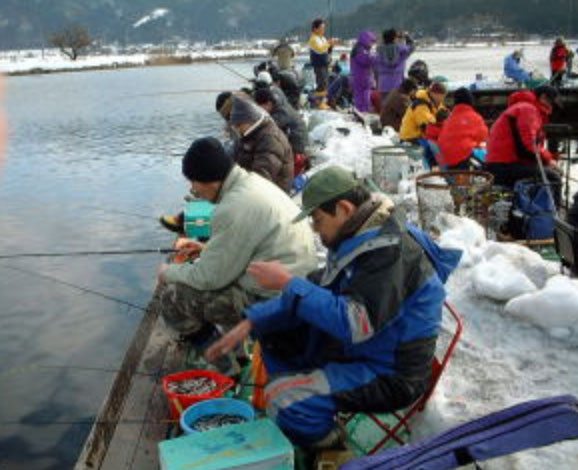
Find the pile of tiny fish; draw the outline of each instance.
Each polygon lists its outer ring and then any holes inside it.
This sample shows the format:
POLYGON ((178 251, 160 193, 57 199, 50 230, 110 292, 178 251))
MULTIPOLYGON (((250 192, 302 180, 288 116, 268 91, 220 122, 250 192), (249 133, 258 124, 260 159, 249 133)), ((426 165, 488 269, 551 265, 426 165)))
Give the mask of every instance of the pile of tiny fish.
POLYGON ((195 421, 191 426, 192 429, 196 431, 202 432, 213 429, 240 423, 248 421, 244 417, 236 415, 220 414, 210 414, 202 417, 195 421))
POLYGON ((182 395, 202 395, 210 393, 216 389, 217 389, 217 383, 212 379, 205 377, 198 377, 196 378, 175 382, 169 382, 167 386, 169 392, 182 395))

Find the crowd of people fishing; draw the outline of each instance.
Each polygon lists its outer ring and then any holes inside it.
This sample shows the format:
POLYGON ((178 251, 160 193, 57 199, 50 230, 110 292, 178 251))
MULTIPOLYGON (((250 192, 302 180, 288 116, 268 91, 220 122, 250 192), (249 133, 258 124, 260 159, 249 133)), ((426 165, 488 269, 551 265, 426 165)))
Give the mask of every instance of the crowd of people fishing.
MULTIPOLYGON (((175 247, 192 262, 163 264, 158 271, 158 301, 166 323, 188 344, 222 371, 233 375, 250 360, 243 345, 249 336, 258 341, 270 380, 266 388, 267 412, 294 443, 313 448, 327 448, 343 440, 342 431, 335 420, 337 412, 390 412, 411 404, 427 390, 445 295, 444 282, 459 260, 460 252, 441 249, 426 233, 408 224, 387 195, 372 193, 363 182, 344 169, 330 166, 313 174, 303 186, 301 209, 290 196, 297 176, 308 170, 307 130, 300 111, 304 86, 294 68, 295 52, 285 40, 272 51, 276 60, 256 65, 253 87, 223 92, 216 97, 215 108, 224 121, 228 142, 209 135, 194 141, 182 159, 182 174, 190 182, 192 195, 215 204, 210 238, 204 242, 183 237, 183 214, 161 217, 161 224, 180 235, 175 247), (327 249, 325 267, 318 269, 314 231, 327 249)), ((520 178, 538 177, 540 162, 552 186, 556 203, 560 203, 558 155, 546 147, 544 127, 560 99, 556 86, 570 69, 571 53, 561 53, 559 39, 552 54, 552 80, 535 88, 513 91, 507 107, 490 129, 476 110, 471 90, 461 87, 452 93, 453 108, 445 104, 449 92, 445 83, 429 79, 427 65, 419 60, 406 72, 406 64, 416 47, 411 35, 388 28, 376 50, 377 36, 368 30, 361 33, 349 56, 330 62, 334 40, 325 38, 325 20, 315 19, 309 41, 310 59, 303 73, 313 72, 315 84, 310 90, 310 103, 318 109, 339 108, 351 97, 354 107, 362 113, 379 113, 381 124, 393 128, 404 143, 423 147, 427 167, 445 169, 485 169, 494 175, 497 185, 512 187, 520 178)), ((520 62, 517 52, 506 59, 505 74, 522 84, 523 76, 511 76, 511 61, 520 62)))

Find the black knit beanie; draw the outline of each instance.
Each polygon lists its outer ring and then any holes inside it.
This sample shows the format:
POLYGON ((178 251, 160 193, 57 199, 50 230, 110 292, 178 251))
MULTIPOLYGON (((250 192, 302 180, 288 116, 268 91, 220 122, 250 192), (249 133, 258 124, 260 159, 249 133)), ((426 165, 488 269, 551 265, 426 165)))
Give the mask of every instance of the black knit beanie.
POLYGON ((190 181, 209 182, 224 181, 233 166, 232 158, 227 154, 222 144, 218 139, 211 137, 206 137, 195 140, 187 151, 182 160, 182 174, 190 181))
POLYGON ((231 91, 224 91, 219 94, 216 99, 215 105, 217 113, 218 112, 220 112, 223 106, 227 100, 231 97, 232 93, 231 91))

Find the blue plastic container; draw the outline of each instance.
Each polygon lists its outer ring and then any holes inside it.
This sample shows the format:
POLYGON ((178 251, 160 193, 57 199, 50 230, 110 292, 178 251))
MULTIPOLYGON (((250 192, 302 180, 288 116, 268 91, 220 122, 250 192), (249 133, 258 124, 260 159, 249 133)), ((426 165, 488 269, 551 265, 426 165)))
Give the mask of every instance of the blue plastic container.
POLYGON ((184 224, 185 232, 188 238, 195 238, 206 239, 210 237, 211 233, 211 223, 213 211, 215 206, 208 201, 200 200, 194 200, 186 203, 184 213, 184 224))
POLYGON ((255 418, 255 412, 252 406, 245 402, 240 400, 228 398, 220 398, 202 401, 187 408, 181 415, 180 420, 181 429, 187 434, 191 434, 200 432, 192 428, 192 425, 201 418, 209 415, 220 414, 230 415, 242 417, 247 421, 253 421, 255 418))

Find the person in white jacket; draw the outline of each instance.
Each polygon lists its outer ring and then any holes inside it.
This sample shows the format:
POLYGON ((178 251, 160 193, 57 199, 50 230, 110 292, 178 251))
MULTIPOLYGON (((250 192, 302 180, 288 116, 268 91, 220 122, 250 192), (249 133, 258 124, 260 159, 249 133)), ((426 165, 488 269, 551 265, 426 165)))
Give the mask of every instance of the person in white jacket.
POLYGON ((183 175, 191 182, 192 190, 197 196, 216 204, 213 214, 210 240, 205 245, 189 239, 179 245, 190 254, 198 255, 196 262, 183 264, 163 264, 159 271, 161 312, 167 324, 195 344, 205 347, 208 336, 215 338, 215 325, 220 332, 230 330, 241 318, 241 312, 251 304, 269 298, 275 294, 260 287, 245 271, 250 263, 256 261, 277 261, 296 275, 305 275, 316 268, 316 253, 312 231, 307 222, 292 224, 292 220, 299 212, 298 206, 276 185, 257 174, 248 172, 235 164, 217 139, 209 137, 196 140, 184 156, 182 166, 183 175))

